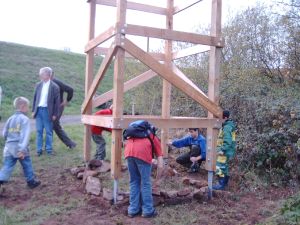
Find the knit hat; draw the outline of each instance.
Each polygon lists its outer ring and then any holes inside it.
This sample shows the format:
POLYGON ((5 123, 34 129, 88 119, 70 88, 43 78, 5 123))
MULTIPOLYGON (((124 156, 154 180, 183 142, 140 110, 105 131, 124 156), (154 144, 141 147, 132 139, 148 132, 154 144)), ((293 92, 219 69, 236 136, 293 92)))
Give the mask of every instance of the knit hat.
POLYGON ((230 115, 230 112, 227 110, 224 110, 223 113, 223 118, 227 117, 228 119, 230 115))

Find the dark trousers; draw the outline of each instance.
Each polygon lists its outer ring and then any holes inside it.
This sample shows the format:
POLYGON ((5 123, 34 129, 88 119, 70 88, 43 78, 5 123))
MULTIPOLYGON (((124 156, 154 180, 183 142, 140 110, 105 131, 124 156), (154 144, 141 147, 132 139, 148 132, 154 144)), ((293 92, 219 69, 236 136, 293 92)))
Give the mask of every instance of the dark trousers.
POLYGON ((68 147, 73 147, 75 144, 68 136, 64 130, 63 129, 60 123, 60 119, 64 110, 64 107, 62 106, 60 106, 60 108, 59 112, 58 117, 53 123, 53 128, 56 134, 63 143, 68 147))
MULTIPOLYGON (((195 145, 191 145, 193 146, 190 146, 190 151, 187 153, 185 153, 176 158, 176 162, 184 166, 185 167, 190 168, 192 164, 191 160, 189 159, 192 157, 198 157, 200 154, 200 150, 199 146, 195 145)), ((200 166, 203 160, 198 160, 199 166, 200 166)))

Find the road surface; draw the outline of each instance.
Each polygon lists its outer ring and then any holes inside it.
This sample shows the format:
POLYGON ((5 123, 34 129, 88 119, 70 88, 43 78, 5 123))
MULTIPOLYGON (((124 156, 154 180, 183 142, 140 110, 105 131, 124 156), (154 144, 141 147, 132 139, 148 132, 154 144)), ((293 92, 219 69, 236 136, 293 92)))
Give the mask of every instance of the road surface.
MULTIPOLYGON (((64 125, 83 124, 81 122, 81 115, 63 115, 60 120, 61 124, 64 125)), ((30 119, 31 129, 31 131, 35 131, 35 119, 30 119)), ((1 120, 0 126, 0 130, 2 134, 3 126, 4 128, 5 121, 1 120)))

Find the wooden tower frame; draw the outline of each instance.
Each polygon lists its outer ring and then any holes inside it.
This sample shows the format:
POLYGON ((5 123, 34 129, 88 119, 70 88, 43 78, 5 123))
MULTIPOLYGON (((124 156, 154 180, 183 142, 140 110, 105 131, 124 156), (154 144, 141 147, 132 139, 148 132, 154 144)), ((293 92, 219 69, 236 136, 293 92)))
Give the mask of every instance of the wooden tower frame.
POLYGON ((90 160, 91 138, 90 125, 112 128, 111 161, 111 176, 116 180, 120 178, 122 149, 122 129, 126 128, 130 122, 139 119, 145 119, 162 129, 161 139, 164 156, 168 156, 167 145, 169 128, 181 128, 198 127, 207 129, 207 145, 206 168, 209 172, 209 187, 211 187, 212 175, 216 165, 216 141, 219 129, 221 125, 222 110, 219 106, 219 85, 221 52, 224 42, 221 36, 221 16, 222 0, 206 0, 211 2, 211 26, 210 35, 204 35, 173 30, 173 16, 201 1, 195 0, 191 5, 181 6, 174 6, 174 0, 167 0, 167 8, 121 0, 88 0, 90 7, 89 40, 85 48, 86 56, 85 97, 82 107, 82 121, 85 125, 84 136, 84 161, 90 160), (157 75, 163 77, 162 116, 123 116, 123 100, 124 92, 133 88, 157 75), (204 51, 209 51, 209 66, 208 93, 206 94, 202 91, 171 62, 175 59, 203 52, 203 46, 205 46, 204 51), (188 117, 174 117, 170 115, 170 109, 171 89, 172 85, 176 87, 197 102, 208 111, 208 116, 204 118, 188 117), (126 23, 126 13, 127 9, 156 14, 165 16, 166 29, 164 29, 135 25, 126 23), (116 23, 95 38, 95 27, 96 5, 103 5, 116 7, 117 15, 116 23), (151 38, 157 38, 165 40, 164 53, 154 53, 146 52, 128 39, 125 35, 133 35, 151 38), (128 54, 137 59, 151 69, 124 83, 124 64, 125 58, 128 54), (94 95, 108 67, 114 59, 114 66, 113 89, 95 98, 94 95), (113 116, 92 116, 92 108, 104 103, 113 98, 113 116), (191 43, 196 45, 173 53, 172 41, 179 41, 191 43), (105 54, 105 56, 96 75, 93 74, 95 53, 105 54), (99 47, 102 43, 110 39, 114 40, 109 48, 99 47))

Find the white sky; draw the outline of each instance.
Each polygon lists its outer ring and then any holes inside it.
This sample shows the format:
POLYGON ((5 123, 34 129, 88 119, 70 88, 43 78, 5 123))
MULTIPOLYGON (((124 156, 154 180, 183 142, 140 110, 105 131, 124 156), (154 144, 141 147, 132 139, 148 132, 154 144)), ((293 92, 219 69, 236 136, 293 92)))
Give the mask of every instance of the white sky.
MULTIPOLYGON (((89 5, 86 0, 0 0, 0 41, 12 42, 26 45, 56 49, 70 48, 72 52, 83 53, 84 46, 86 45, 88 38, 89 5)), ((211 0, 205 0, 185 11, 174 16, 174 30, 190 31, 196 26, 202 23, 207 23, 206 19, 210 20, 210 8, 211 0)), ((96 33, 96 37, 102 31, 114 24, 115 17, 114 8, 110 7, 97 6, 96 33)), ((151 14, 138 17, 137 11, 131 11, 127 13, 127 23, 139 24, 164 28, 164 17, 151 14)), ((223 0, 223 15, 222 22, 226 19, 229 11, 233 12, 254 5, 257 0, 223 0)), ((137 2, 141 2, 147 4, 158 5, 162 2, 167 2, 160 0, 131 0, 137 2)), ((192 2, 194 0, 175 0, 175 5, 184 3, 192 2)))

